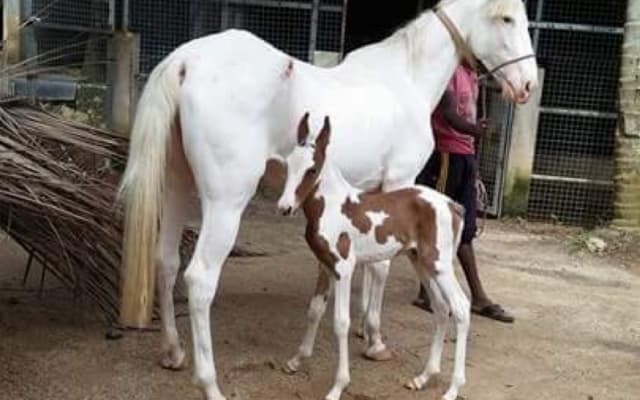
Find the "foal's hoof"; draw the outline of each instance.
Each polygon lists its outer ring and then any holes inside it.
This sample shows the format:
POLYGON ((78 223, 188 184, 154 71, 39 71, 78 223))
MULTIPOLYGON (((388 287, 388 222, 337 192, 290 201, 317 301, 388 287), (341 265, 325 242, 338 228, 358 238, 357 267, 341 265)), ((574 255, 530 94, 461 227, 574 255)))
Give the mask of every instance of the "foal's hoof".
POLYGON ((172 354, 168 354, 162 359, 161 359, 159 363, 161 367, 168 370, 175 371, 183 370, 186 366, 187 362, 186 361, 186 354, 183 352, 177 356, 173 356, 172 354))
POLYGON ((369 349, 364 353, 364 357, 368 360, 378 362, 387 361, 392 360, 394 356, 392 352, 385 346, 382 350, 377 351, 373 351, 369 349))
POLYGON ((293 375, 297 373, 299 369, 300 365, 296 360, 290 360, 286 362, 282 368, 283 372, 289 375, 293 375))
POLYGON ((405 383, 404 387, 409 390, 416 391, 422 390, 425 386, 426 385, 426 381, 423 377, 419 376, 415 377, 406 383, 405 383))

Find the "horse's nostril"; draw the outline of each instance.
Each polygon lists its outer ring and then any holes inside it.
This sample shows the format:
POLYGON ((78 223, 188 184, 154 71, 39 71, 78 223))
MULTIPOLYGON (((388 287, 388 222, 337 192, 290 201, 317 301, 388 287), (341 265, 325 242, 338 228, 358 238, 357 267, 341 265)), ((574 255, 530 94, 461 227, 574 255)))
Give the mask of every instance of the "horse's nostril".
POLYGON ((527 93, 531 92, 532 86, 532 85, 531 81, 528 81, 525 85, 525 89, 527 93))

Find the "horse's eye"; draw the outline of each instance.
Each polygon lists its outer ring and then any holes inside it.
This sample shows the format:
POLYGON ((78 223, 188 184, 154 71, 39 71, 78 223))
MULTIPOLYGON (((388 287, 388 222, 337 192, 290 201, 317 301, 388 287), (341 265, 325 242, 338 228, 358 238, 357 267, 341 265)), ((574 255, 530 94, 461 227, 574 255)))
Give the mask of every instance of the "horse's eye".
POLYGON ((514 19, 512 17, 508 16, 503 16, 502 19, 505 24, 512 24, 514 23, 514 19))

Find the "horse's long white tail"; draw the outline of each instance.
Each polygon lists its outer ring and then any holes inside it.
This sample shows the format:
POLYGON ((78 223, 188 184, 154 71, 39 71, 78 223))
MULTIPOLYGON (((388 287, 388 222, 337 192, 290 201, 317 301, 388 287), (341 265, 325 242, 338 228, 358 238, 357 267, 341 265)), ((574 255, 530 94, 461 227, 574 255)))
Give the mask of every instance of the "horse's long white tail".
POLYGON ((159 218, 161 217, 163 193, 168 149, 172 126, 176 120, 180 82, 185 71, 182 62, 169 57, 154 69, 149 78, 138 105, 131 138, 128 162, 120 188, 120 193, 125 203, 125 218, 123 260, 122 302, 120 312, 120 320, 123 325, 133 327, 144 327, 151 321, 155 280, 155 257, 159 218))

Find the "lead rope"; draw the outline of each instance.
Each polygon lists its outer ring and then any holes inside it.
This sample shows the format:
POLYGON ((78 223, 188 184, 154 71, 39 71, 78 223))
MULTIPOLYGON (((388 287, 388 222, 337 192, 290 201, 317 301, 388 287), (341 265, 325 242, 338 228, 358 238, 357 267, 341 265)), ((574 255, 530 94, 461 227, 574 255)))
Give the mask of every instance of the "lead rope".
MULTIPOLYGON (((480 212, 480 222, 478 225, 478 230, 476 236, 480 237, 483 233, 485 229, 486 215, 486 207, 488 200, 488 195, 485 186, 480 177, 480 154, 484 137, 476 143, 476 157, 477 167, 475 184, 476 192, 476 198, 477 208, 480 212)), ((487 88, 485 83, 481 83, 480 85, 481 105, 481 119, 485 120, 487 117, 487 88)))

